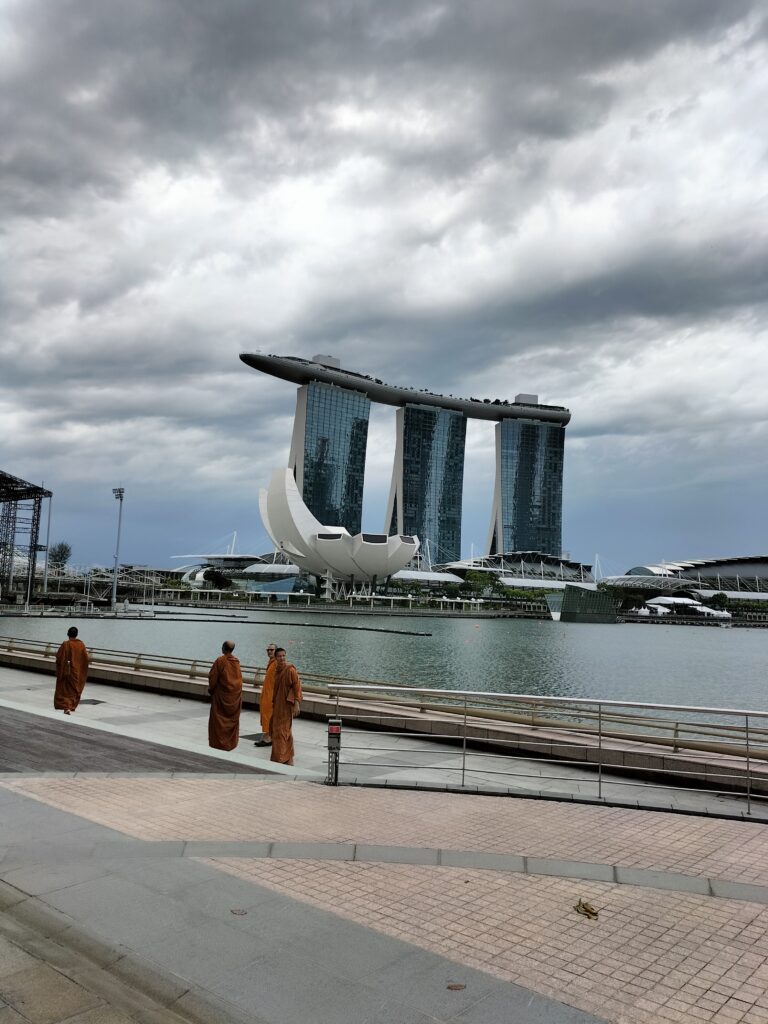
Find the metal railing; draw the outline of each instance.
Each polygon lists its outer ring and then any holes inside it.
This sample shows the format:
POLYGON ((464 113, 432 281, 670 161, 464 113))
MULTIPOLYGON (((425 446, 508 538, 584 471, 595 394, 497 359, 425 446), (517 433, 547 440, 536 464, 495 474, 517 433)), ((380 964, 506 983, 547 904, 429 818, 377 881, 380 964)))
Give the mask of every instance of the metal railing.
MULTIPOLYGON (((99 648, 87 645, 92 664, 104 667, 123 669, 151 674, 180 676, 189 679, 206 679, 215 655, 207 659, 190 659, 160 654, 99 648)), ((60 643, 0 636, 0 651, 15 654, 32 654, 53 662, 60 643)), ((371 680, 301 671, 302 687, 308 692, 329 695, 331 685, 340 683, 364 686, 370 684, 371 680)), ((265 667, 241 663, 241 669, 246 685, 260 686, 263 681, 265 667)))
MULTIPOLYGON (((768 796, 768 712, 750 710, 580 698, 567 698, 416 687, 301 671, 304 692, 320 695, 330 701, 329 712, 345 724, 386 733, 388 737, 429 741, 430 747, 409 747, 409 755, 434 754, 438 743, 461 751, 460 764, 448 768, 394 760, 391 755, 404 753, 404 746, 372 745, 370 736, 347 737, 337 752, 334 778, 343 782, 349 767, 400 769, 416 768, 428 772, 450 772, 462 787, 473 777, 517 778, 533 774, 520 763, 520 771, 503 766, 499 756, 527 758, 563 769, 576 765, 593 773, 598 798, 602 799, 607 775, 611 784, 639 787, 656 777, 674 778, 676 789, 701 789, 724 794, 743 793, 750 814, 753 799, 768 796), (362 752, 387 754, 386 766, 358 754, 362 752)), ((89 647, 93 666, 201 681, 206 680, 213 659, 188 659, 165 655, 89 647)), ((0 653, 29 654, 52 663, 59 643, 0 636, 0 653)), ((264 666, 240 665, 248 687, 259 687, 263 679, 264 666)), ((575 777, 560 774, 564 782, 575 777)))
MULTIPOLYGON (((676 789, 745 796, 749 815, 755 798, 768 798, 768 712, 749 710, 624 701, 373 685, 330 684, 329 691, 334 700, 333 717, 343 724, 345 705, 369 702, 369 713, 355 712, 349 724, 380 730, 399 714, 412 716, 404 730, 387 730, 387 736, 427 740, 460 747, 460 763, 448 767, 392 760, 392 755, 404 755, 404 746, 376 746, 374 751, 387 755, 386 765, 355 754, 372 750, 370 743, 347 738, 336 749, 333 775, 343 782, 346 767, 450 772, 463 788, 471 776, 518 777, 532 775, 529 771, 500 767, 499 756, 535 759, 536 763, 566 768, 576 765, 593 773, 597 798, 602 799, 606 781, 619 786, 644 787, 657 778, 673 778, 676 789), (413 729, 413 716, 430 716, 423 730, 413 729)), ((428 748, 410 747, 408 754, 436 753, 434 746, 428 748)), ((558 774, 558 780, 584 782, 584 776, 558 774)))

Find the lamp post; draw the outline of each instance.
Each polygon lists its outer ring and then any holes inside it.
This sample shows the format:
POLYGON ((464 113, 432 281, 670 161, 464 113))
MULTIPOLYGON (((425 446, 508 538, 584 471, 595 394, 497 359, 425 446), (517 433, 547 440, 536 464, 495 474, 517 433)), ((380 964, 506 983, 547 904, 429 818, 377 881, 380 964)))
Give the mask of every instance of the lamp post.
POLYGON ((119 487, 111 489, 115 499, 119 501, 119 510, 116 549, 114 559, 114 565, 111 606, 116 615, 117 586, 118 574, 118 566, 121 526, 122 512, 124 493, 124 487, 119 487))
POLYGON ((45 552, 46 550, 45 566, 43 584, 43 593, 48 594, 49 561, 50 541, 51 507, 52 497, 51 494, 48 499, 47 512, 46 543, 45 552))

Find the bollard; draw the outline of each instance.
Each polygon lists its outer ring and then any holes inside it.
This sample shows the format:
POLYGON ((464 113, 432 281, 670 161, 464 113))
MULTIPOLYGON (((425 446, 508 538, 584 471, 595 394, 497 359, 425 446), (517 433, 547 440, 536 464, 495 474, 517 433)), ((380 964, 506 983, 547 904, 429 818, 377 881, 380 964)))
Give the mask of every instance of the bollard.
POLYGON ((326 785, 338 786, 338 772, 341 741, 342 720, 339 718, 332 718, 328 720, 328 771, 326 781, 326 785))

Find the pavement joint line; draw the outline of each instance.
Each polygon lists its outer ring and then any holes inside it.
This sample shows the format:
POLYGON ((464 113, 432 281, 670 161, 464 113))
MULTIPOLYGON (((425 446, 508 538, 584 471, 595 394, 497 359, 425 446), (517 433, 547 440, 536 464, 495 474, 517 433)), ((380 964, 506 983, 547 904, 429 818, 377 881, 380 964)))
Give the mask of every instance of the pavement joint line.
POLYGON ((0 881, 0 934, 39 961, 49 963, 56 972, 95 995, 113 1008, 131 1015, 137 1012, 179 1024, 251 1024, 255 1018, 243 1014, 226 1000, 221 1000, 125 946, 102 940, 67 915, 48 906, 43 901, 4 881, 0 881))

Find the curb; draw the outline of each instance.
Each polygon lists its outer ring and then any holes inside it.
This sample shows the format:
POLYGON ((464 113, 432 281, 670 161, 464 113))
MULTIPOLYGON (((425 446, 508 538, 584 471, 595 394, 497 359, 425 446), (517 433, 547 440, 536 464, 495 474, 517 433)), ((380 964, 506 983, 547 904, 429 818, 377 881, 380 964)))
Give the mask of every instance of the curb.
POLYGON ((231 1003, 214 996, 125 946, 111 944, 83 928, 71 918, 5 881, 0 880, 0 933, 30 954, 124 1012, 142 1011, 152 1014, 152 1019, 165 1024, 264 1024, 264 1019, 256 1015, 246 1015, 231 1003))

